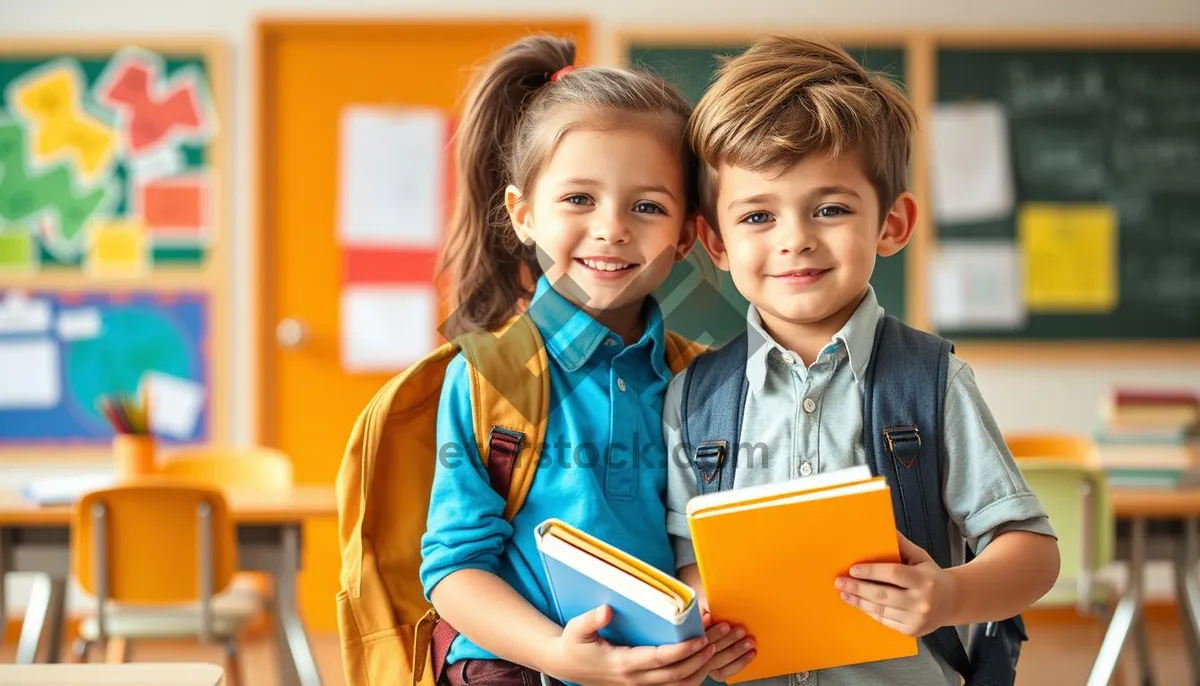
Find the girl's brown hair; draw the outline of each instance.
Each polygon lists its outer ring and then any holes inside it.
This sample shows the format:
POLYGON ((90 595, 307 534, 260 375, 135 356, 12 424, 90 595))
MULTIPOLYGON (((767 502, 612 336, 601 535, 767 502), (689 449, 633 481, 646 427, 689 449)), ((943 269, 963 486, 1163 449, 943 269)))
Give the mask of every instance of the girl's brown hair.
POLYGON ((661 115, 679 141, 688 187, 689 211, 695 203, 693 159, 684 141, 684 129, 692 107, 665 81, 647 73, 603 67, 589 67, 560 72, 575 63, 575 44, 570 40, 546 36, 529 36, 504 49, 479 75, 470 90, 455 142, 457 190, 449 236, 439 257, 438 271, 452 278, 452 314, 441 332, 449 338, 470 331, 495 330, 515 314, 541 271, 534 246, 522 245, 511 228, 504 204, 504 190, 510 183, 528 194, 538 173, 563 135, 606 114, 626 112, 661 115))

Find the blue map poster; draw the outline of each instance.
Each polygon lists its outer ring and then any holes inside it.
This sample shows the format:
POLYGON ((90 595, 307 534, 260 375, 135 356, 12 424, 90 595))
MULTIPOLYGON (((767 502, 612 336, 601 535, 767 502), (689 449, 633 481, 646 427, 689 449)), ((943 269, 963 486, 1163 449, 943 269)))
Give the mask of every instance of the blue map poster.
POLYGON ((0 293, 0 444, 103 444, 111 440, 114 431, 98 410, 97 401, 102 396, 120 394, 136 397, 143 381, 153 380, 155 399, 151 413, 162 411, 156 436, 167 443, 199 442, 208 439, 210 382, 207 296, 201 293, 134 292, 130 293, 23 293, 15 290, 0 293))

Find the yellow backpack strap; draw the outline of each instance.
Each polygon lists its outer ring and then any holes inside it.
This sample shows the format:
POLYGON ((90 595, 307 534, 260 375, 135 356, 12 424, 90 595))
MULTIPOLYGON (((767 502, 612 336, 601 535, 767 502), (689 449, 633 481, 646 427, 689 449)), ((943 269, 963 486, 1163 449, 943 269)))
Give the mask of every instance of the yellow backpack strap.
POLYGON ((668 364, 673 374, 678 374, 687 368, 694 358, 708 349, 704 346, 668 330, 665 337, 668 364))
POLYGON ((550 392, 547 353, 539 332, 527 314, 515 318, 499 331, 470 334, 457 339, 468 362, 472 392, 472 407, 475 420, 475 434, 481 459, 487 468, 493 488, 506 496, 505 518, 510 520, 524 503, 536 472, 538 451, 545 441, 550 392))

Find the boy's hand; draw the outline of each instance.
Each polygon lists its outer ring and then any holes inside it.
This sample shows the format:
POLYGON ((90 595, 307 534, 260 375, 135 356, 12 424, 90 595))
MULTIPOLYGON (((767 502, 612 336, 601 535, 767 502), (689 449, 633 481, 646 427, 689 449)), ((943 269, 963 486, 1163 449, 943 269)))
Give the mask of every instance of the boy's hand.
POLYGON ((601 607, 569 621, 561 636, 552 647, 546 667, 548 674, 561 680, 588 685, 629 684, 668 684, 684 686, 700 686, 716 660, 733 652, 728 648, 740 646, 727 623, 707 627, 706 636, 677 644, 652 647, 622 647, 613 645, 599 637, 598 632, 612 620, 611 608, 601 607))
POLYGON ((850 570, 851 578, 839 578, 836 582, 843 600, 876 619, 881 623, 909 636, 920 637, 950 623, 958 603, 955 577, 938 566, 928 553, 898 533, 903 564, 858 564, 850 570))
POLYGON ((745 638, 745 629, 741 627, 731 627, 725 623, 714 625, 705 603, 702 607, 702 619, 707 631, 706 635, 716 646, 716 652, 703 669, 703 673, 720 682, 726 681, 744 669, 756 656, 753 639, 745 638))

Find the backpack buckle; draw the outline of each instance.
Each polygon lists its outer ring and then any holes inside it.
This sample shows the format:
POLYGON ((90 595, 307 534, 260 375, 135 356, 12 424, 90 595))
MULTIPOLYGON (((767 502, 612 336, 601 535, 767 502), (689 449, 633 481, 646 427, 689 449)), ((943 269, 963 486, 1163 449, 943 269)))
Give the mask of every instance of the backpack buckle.
POLYGON ((883 433, 889 452, 906 468, 911 468, 915 465, 922 444, 919 429, 915 426, 902 426, 883 429, 883 433))
POLYGON ((695 459, 701 475, 705 483, 712 483, 719 473, 725 460, 727 449, 727 444, 724 440, 705 442, 696 448, 695 459))

